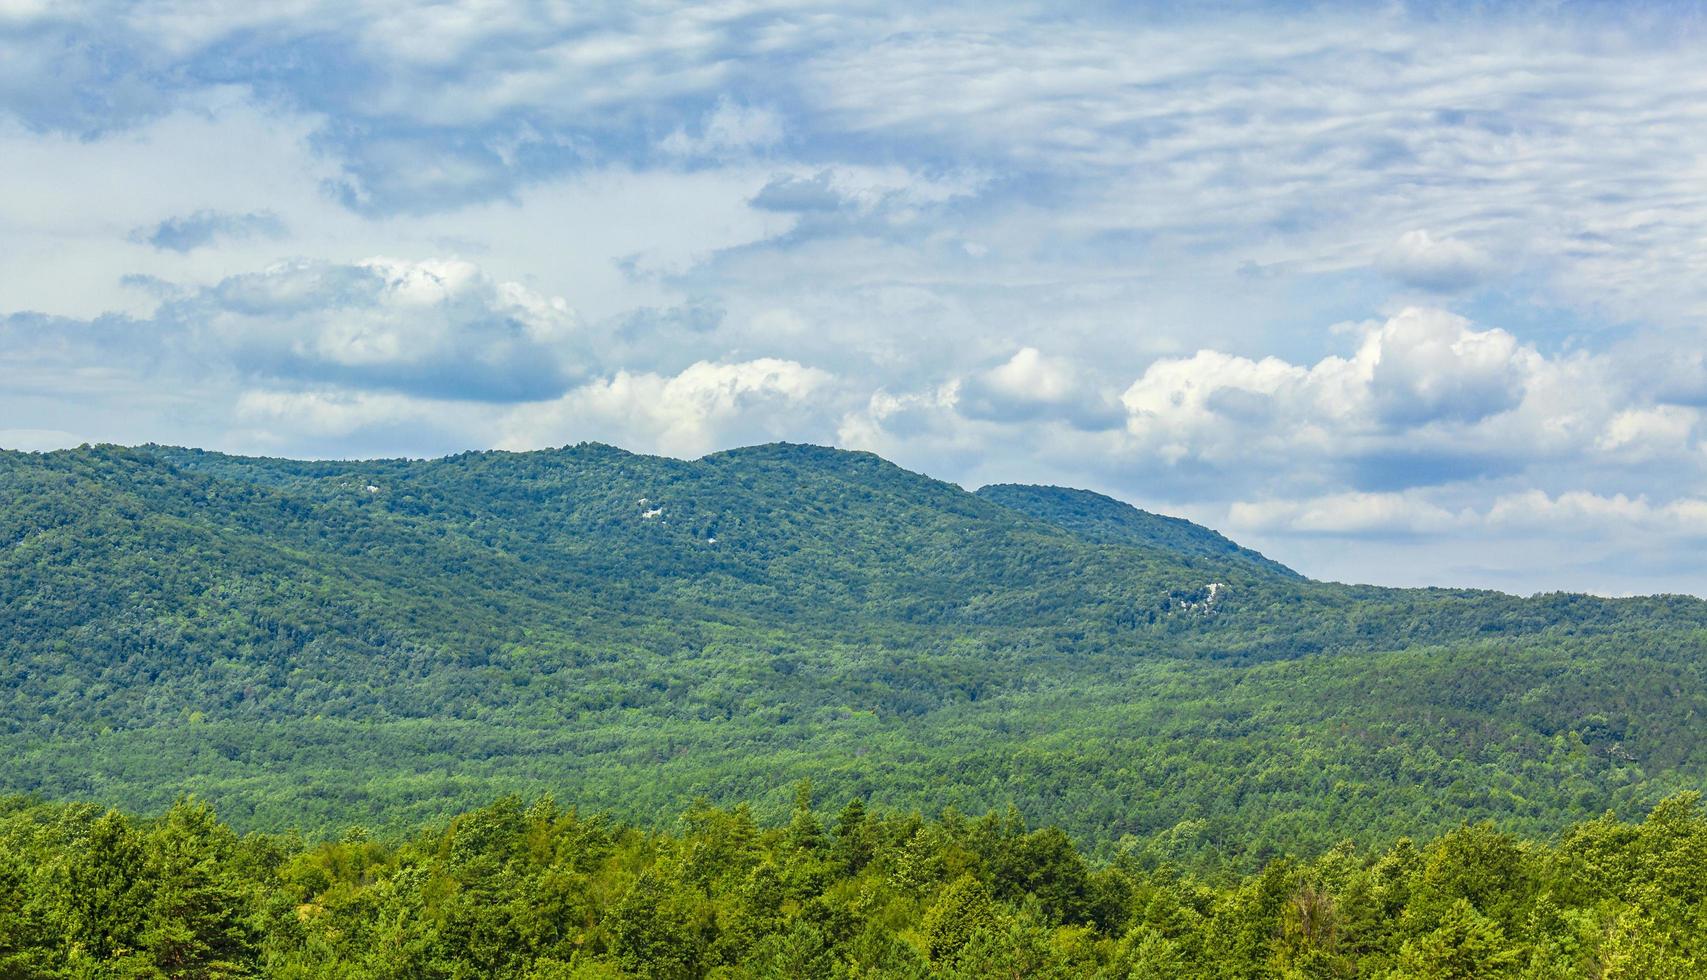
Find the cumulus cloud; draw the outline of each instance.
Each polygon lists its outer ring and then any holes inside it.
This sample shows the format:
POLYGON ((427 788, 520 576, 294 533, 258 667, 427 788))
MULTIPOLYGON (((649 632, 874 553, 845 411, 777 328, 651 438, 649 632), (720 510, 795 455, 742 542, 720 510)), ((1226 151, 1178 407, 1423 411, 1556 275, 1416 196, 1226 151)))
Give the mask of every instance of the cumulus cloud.
POLYGON ((1336 406, 1319 406, 1309 389, 1310 371, 1273 357, 1259 361, 1205 349, 1188 358, 1166 358, 1151 365, 1122 395, 1130 433, 1169 463, 1191 456, 1215 459, 1243 451, 1253 437, 1260 437, 1267 420, 1290 414, 1297 429, 1277 433, 1279 439, 1303 439, 1318 417, 1330 414, 1336 406), (1273 408, 1275 401, 1288 403, 1290 411, 1273 408), (1256 422, 1254 427, 1238 426, 1239 421, 1256 422))
POLYGON ((1608 419, 1594 443, 1595 449, 1625 459, 1639 460, 1668 457, 1690 452, 1699 442, 1700 410, 1684 406, 1663 404, 1620 411, 1608 419))
POLYGON ((944 437, 952 438, 960 433, 956 423, 961 384, 957 379, 922 391, 895 393, 881 388, 871 394, 862 408, 852 412, 842 419, 837 431, 837 443, 851 448, 892 454, 902 445, 925 437, 940 441, 944 437))
MULTIPOLYGON (((232 429, 226 436, 262 450, 308 444, 365 447, 413 439, 410 445, 486 446, 515 450, 531 450, 587 440, 605 441, 638 451, 692 457, 730 446, 803 436, 803 420, 817 418, 827 423, 834 411, 822 402, 836 399, 835 377, 819 369, 774 357, 733 362, 697 362, 674 374, 622 370, 586 379, 556 398, 512 404, 458 401, 399 392, 380 392, 334 386, 248 388, 237 393, 232 404, 232 429)), ((827 429, 816 434, 819 441, 828 441, 827 429)))
POLYGON ((466 261, 375 258, 348 265, 305 261, 278 264, 261 272, 227 278, 212 287, 165 303, 155 318, 228 350, 237 366, 258 375, 373 387, 426 396, 503 402, 533 400, 558 394, 586 369, 577 360, 577 317, 562 298, 540 296, 519 284, 498 282, 466 261))
POLYGON ((1388 320, 1381 328, 1368 334, 1354 362, 1360 376, 1367 370, 1369 393, 1383 422, 1411 425, 1439 420, 1472 423, 1515 407, 1522 401, 1527 376, 1540 356, 1519 346, 1514 336, 1501 329, 1474 330, 1466 319, 1441 311, 1411 308, 1388 320))
MULTIPOLYGON (((1122 395, 1130 434, 1171 463, 1193 456, 1217 463, 1263 464, 1285 455, 1302 454, 1319 459, 1391 452, 1419 438, 1468 440, 1465 448, 1475 448, 1475 427, 1522 408, 1531 386, 1556 373, 1556 366, 1499 328, 1479 329, 1464 318, 1438 310, 1409 307, 1378 325, 1364 328, 1358 349, 1350 357, 1330 356, 1306 366, 1271 357, 1259 361, 1211 350, 1155 362, 1122 395)), ((1508 427, 1512 439, 1521 438, 1525 424, 1508 427)), ((1500 437, 1489 427, 1483 440, 1500 437)), ((1529 424, 1546 425, 1549 420, 1531 418, 1529 424)))
POLYGON ((347 264, 297 260, 226 278, 203 288, 148 282, 163 299, 147 317, 105 316, 88 319, 18 315, 0 317, 0 337, 6 337, 10 358, 30 361, 37 377, 96 376, 105 371, 131 375, 148 370, 179 385, 181 376, 234 375, 267 382, 332 385, 450 400, 510 402, 554 397, 591 372, 584 332, 575 311, 562 298, 543 296, 517 283, 497 281, 474 264, 459 260, 375 258, 347 264))
POLYGON ((789 360, 761 358, 733 363, 696 362, 672 377, 650 372, 623 371, 590 382, 549 403, 517 407, 505 423, 499 448, 536 448, 589 437, 676 455, 695 456, 726 446, 774 440, 801 431, 800 415, 833 380, 830 373, 789 360))
POLYGON ((957 404, 962 413, 971 418, 1011 421, 1047 416, 1061 418, 1085 428, 1108 428, 1119 424, 1122 416, 1113 397, 1069 359, 1044 354, 1034 347, 1022 347, 1005 362, 972 376, 960 387, 957 404))

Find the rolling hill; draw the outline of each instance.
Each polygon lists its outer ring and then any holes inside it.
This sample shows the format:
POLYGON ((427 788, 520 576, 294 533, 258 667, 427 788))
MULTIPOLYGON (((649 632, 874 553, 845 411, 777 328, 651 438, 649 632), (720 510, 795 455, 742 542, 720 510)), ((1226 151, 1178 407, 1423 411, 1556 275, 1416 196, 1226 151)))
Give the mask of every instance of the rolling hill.
POLYGON ((533 453, 472 453, 440 459, 315 462, 246 458, 156 445, 0 456, 0 789, 159 810, 185 791, 210 800, 238 827, 326 831, 357 822, 399 828, 478 805, 505 791, 540 792, 642 821, 673 813, 695 795, 784 812, 797 779, 811 778, 827 806, 859 794, 889 807, 1015 808, 1108 852, 1127 835, 1168 841, 1183 856, 1221 852, 1251 862, 1276 851, 1433 832, 1482 816, 1541 833, 1608 809, 1635 816, 1667 793, 1707 781, 1707 751, 1693 734, 1707 709, 1707 603, 1684 597, 1625 599, 1349 586, 1312 581, 1207 529, 1082 491, 1001 485, 971 493, 863 454, 800 445, 763 445, 680 462, 589 444, 533 453))

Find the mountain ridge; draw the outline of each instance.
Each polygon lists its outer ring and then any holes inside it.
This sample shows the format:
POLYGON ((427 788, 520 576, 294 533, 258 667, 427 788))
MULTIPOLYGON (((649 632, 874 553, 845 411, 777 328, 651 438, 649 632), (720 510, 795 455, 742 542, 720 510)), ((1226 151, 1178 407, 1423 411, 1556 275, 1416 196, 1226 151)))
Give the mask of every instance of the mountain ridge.
POLYGON ((974 491, 977 495, 1054 524, 1097 543, 1151 544, 1186 554, 1222 557, 1235 556, 1269 570, 1304 579, 1300 573, 1255 551, 1241 546, 1217 531, 1182 518, 1142 510, 1116 498, 1081 489, 1049 485, 1003 484, 988 484, 974 491))
POLYGON ((291 461, 152 446, 0 454, 0 752, 0 789, 150 808, 194 790, 242 827, 328 829, 354 821, 405 825, 483 802, 496 792, 550 791, 629 818, 672 811, 695 794, 785 808, 794 779, 810 776, 832 802, 860 794, 892 806, 1019 807, 1030 819, 1060 823, 1094 847, 1190 824, 1199 849, 1325 845, 1345 836, 1375 841, 1510 811, 1536 831, 1580 817, 1583 806, 1632 812, 1707 775, 1692 719, 1707 711, 1707 603, 1681 597, 1624 599, 1348 586, 1305 579, 1208 530, 1074 493, 1065 501, 1098 519, 1074 532, 1049 488, 967 491, 867 454, 775 443, 680 461, 589 443, 550 451, 470 453, 430 460, 291 461), (1141 539, 1157 530, 1185 536, 1185 552, 1141 539), (1007 494, 1043 517, 989 499, 1007 494))

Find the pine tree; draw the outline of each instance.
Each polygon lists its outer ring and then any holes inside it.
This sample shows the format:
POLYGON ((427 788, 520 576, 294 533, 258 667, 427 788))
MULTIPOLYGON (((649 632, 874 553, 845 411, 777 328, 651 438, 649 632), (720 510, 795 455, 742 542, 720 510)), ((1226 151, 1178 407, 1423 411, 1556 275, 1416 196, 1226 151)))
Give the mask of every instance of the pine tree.
POLYGON ((948 885, 925 915, 922 926, 930 957, 934 963, 952 963, 977 932, 993 925, 996 918, 991 897, 987 888, 975 878, 966 874, 948 885))
POLYGON ((210 807, 190 799, 180 799, 148 838, 146 866, 154 887, 140 939, 142 947, 161 971, 174 978, 208 978, 238 975, 247 971, 254 954, 255 940, 248 917, 250 903, 241 883, 231 872, 230 861, 234 840, 229 829, 217 822, 210 807))
POLYGON ((870 860, 875 849, 865 806, 860 798, 854 797, 844 806, 837 819, 834 842, 831 849, 831 857, 843 875, 850 876, 858 874, 870 860))

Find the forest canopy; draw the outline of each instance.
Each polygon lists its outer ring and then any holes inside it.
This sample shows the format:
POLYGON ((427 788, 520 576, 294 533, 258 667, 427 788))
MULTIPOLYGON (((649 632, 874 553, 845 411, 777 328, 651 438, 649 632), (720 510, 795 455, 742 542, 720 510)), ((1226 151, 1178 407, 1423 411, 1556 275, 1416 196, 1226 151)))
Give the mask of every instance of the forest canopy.
POLYGON ((1434 839, 1365 852, 1346 842, 1305 860, 1280 856, 1252 874, 1189 874, 1170 862, 1168 840, 1131 841, 1108 861, 1089 860, 1059 828, 1031 829, 1013 812, 979 817, 872 811, 855 798, 832 816, 815 810, 804 785, 786 822, 762 826, 743 805, 728 810, 697 802, 662 832, 587 815, 545 799, 506 798, 387 844, 354 827, 332 841, 237 833, 193 799, 147 821, 89 805, 0 801, 0 977, 345 977, 690 978, 1013 977, 1064 978, 1384 978, 1388 980, 1685 979, 1707 968, 1707 822, 1693 793, 1666 799, 1637 824, 1606 817, 1577 824, 1552 841, 1524 840, 1487 824, 1463 825, 1434 839))

